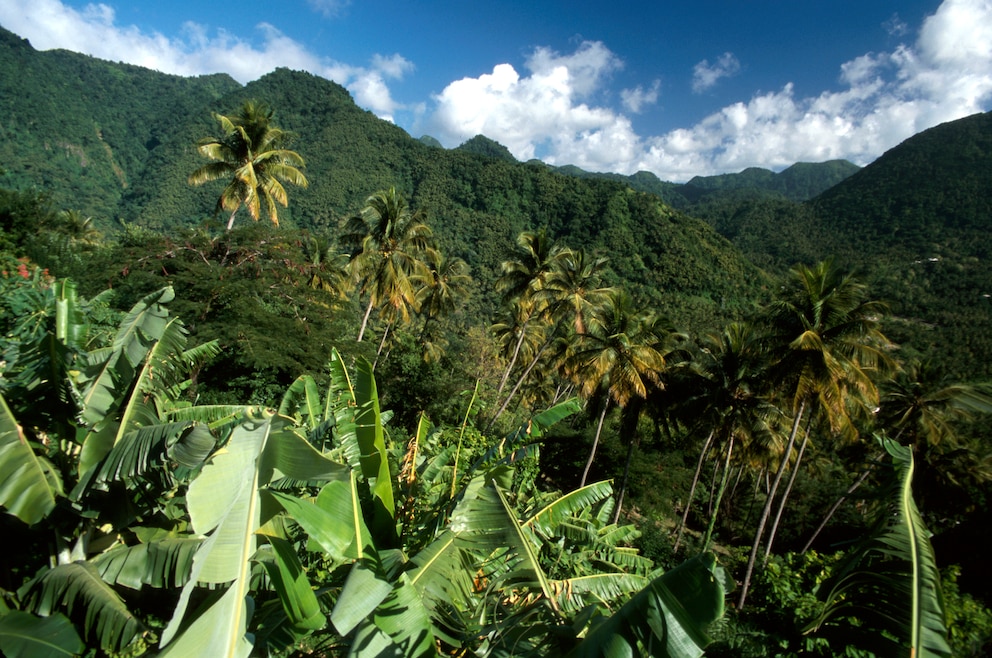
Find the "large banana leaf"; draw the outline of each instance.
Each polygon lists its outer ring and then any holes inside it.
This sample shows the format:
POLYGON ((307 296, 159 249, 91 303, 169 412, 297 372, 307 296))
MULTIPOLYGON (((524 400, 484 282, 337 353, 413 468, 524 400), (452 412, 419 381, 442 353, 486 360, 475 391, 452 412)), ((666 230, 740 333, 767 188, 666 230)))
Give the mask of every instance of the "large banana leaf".
POLYGON ((291 628, 302 635, 310 631, 322 629, 326 623, 316 596, 307 579, 300 561, 293 547, 285 538, 270 536, 268 540, 274 558, 261 560, 281 601, 291 628))
POLYGON ((275 499, 308 534, 312 543, 324 551, 335 561, 341 563, 351 559, 361 559, 367 547, 373 542, 364 521, 353 474, 349 479, 329 482, 320 491, 314 502, 305 500, 279 492, 270 492, 275 499))
MULTIPOLYGON (((140 356, 140 362, 134 363, 129 359, 121 366, 130 374, 140 365, 132 387, 130 379, 119 380, 117 388, 113 392, 113 404, 102 398, 100 409, 106 409, 106 415, 94 420, 99 408, 94 403, 83 409, 83 416, 93 429, 85 438, 79 459, 79 472, 82 480, 89 480, 88 473, 99 466, 102 461, 115 447, 135 441, 137 430, 158 424, 161 420, 156 397, 175 380, 174 374, 182 366, 177 361, 185 349, 187 333, 179 319, 171 319, 165 324, 155 335, 147 335, 140 329, 135 330, 139 335, 117 353, 112 353, 110 360, 120 363, 126 349, 135 357, 140 356), (134 345, 142 345, 145 351, 141 352, 134 345)), ((150 451, 152 446, 146 442, 130 453, 130 459, 122 462, 119 451, 118 466, 127 466, 123 475, 135 476, 143 465, 140 456, 150 451)), ((155 319, 161 319, 156 315, 149 315, 155 319)))
POLYGON ((895 476, 887 494, 887 503, 880 511, 874 529, 865 540, 834 572, 830 579, 820 586, 818 593, 826 603, 824 611, 808 630, 816 630, 840 618, 854 619, 857 623, 846 625, 840 632, 848 642, 852 640, 880 655, 905 656, 916 658, 950 656, 938 568, 927 530, 912 495, 912 480, 914 468, 912 448, 884 438, 883 445, 892 457, 895 476))
POLYGON ((0 395, 0 504, 9 512, 28 524, 33 524, 44 518, 54 509, 57 496, 63 495, 61 480, 53 467, 44 457, 37 455, 27 442, 4 399, 0 395))
POLYGON ((707 626, 723 615, 725 595, 721 570, 712 554, 704 554, 693 558, 657 578, 632 598, 617 612, 594 627, 579 645, 569 656, 576 658, 634 658, 644 656, 679 658, 699 658, 710 640, 706 634, 707 626))
MULTIPOLYGON (((176 656, 208 656, 212 658, 231 658, 248 655, 253 641, 246 631, 252 605, 249 590, 250 561, 256 553, 258 532, 263 522, 261 492, 273 480, 284 477, 306 480, 335 480, 346 476, 344 467, 327 459, 296 433, 287 428, 288 419, 263 413, 248 416, 233 432, 225 447, 215 454, 189 486, 187 501, 193 530, 199 536, 208 535, 195 554, 190 580, 184 587, 172 620, 161 635, 166 654, 176 656), (226 586, 225 591, 212 599, 195 614, 193 621, 183 628, 188 602, 197 583, 226 586)), ((286 581, 287 586, 298 587, 299 581, 295 576, 286 581)))
POLYGON ((568 493, 558 498, 530 516, 523 524, 546 537, 550 536, 561 522, 570 517, 575 513, 610 497, 613 491, 610 481, 604 481, 591 484, 568 493))
POLYGON ((0 652, 8 658, 71 658, 85 651, 85 646, 70 621, 63 615, 57 614, 46 617, 39 617, 20 611, 12 611, 0 618, 0 652))
POLYGON ((131 382, 139 365, 144 359, 153 342, 160 338, 168 322, 168 313, 163 305, 173 300, 175 296, 173 289, 169 287, 146 296, 135 305, 120 324, 111 347, 90 353, 87 366, 79 382, 81 394, 81 417, 89 426, 95 426, 113 413, 119 406, 128 389, 121 390, 120 382, 131 382))
POLYGON ((357 410, 355 417, 356 438, 361 451, 361 463, 362 473, 369 485, 373 499, 378 502, 387 518, 375 520, 380 523, 391 523, 395 515, 395 509, 391 478, 385 444, 385 436, 376 385, 372 367, 365 359, 359 359, 355 386, 357 410))
POLYGON ((169 537, 148 543, 137 544, 132 546, 119 546, 97 556, 91 560, 105 582, 139 590, 146 585, 156 588, 180 588, 188 582, 196 552, 200 548, 201 540, 187 537, 169 537))
POLYGON ((45 571, 20 592, 26 608, 44 617, 64 608, 69 615, 77 614, 84 619, 84 634, 95 638, 97 643, 107 652, 119 652, 132 642, 139 633, 145 629, 118 594, 104 581, 95 565, 85 562, 71 562, 45 571))

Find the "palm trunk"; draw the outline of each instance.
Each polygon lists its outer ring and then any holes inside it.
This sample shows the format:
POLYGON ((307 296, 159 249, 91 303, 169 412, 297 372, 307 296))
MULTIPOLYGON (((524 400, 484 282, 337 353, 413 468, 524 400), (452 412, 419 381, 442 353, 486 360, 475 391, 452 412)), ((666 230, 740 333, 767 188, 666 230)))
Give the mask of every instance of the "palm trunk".
POLYGON ((520 334, 510 361, 503 375, 497 390, 497 395, 501 393, 516 362, 525 336, 527 323, 529 322, 529 318, 521 325, 520 334))
POLYGON ((673 554, 677 554, 679 549, 689 513, 693 502, 694 494, 708 450, 714 436, 714 431, 711 431, 706 440, 699 457, 683 514, 681 518, 673 550, 673 554))
POLYGON ((803 456, 808 443, 810 430, 809 423, 807 423, 803 441, 800 446, 796 461, 794 465, 785 489, 783 492, 776 514, 771 526, 768 539, 763 557, 763 564, 766 563, 771 552, 779 524, 794 483, 798 474, 803 456))
POLYGON ((878 455, 859 477, 836 501, 824 517, 819 525, 802 549, 801 553, 806 553, 810 548, 820 533, 825 527, 835 513, 847 498, 857 490, 869 476, 877 463, 882 459, 882 455, 878 455))
POLYGON ((629 472, 633 453, 638 444, 637 431, 638 420, 640 415, 641 399, 635 398, 628 403, 628 408, 624 410, 628 415, 627 422, 631 423, 632 427, 630 433, 630 441, 625 461, 624 469, 620 485, 617 492, 617 500, 611 523, 615 524, 618 522, 621 511, 626 489, 629 479, 629 472))
POLYGON ((589 472, 595 456, 600 438, 605 418, 607 414, 610 404, 609 397, 604 403, 603 409, 600 415, 593 444, 583 472, 580 484, 580 488, 585 486, 589 472))
POLYGON ((369 318, 373 308, 373 298, 371 296, 370 300, 362 321, 357 339, 357 342, 362 342, 364 334, 366 330, 369 318))
POLYGON ((373 364, 373 369, 375 369, 383 349, 386 343, 387 338, 392 326, 393 326, 393 322, 389 322, 386 327, 377 350, 376 358, 373 364))
POLYGON ((231 214, 228 221, 226 228, 228 232, 232 230, 234 224, 235 216, 237 211, 237 207, 231 214))
POLYGON ((721 503, 729 478, 733 445, 734 440, 732 435, 728 443, 726 458, 720 485, 709 521, 701 550, 704 552, 708 549, 714 530, 721 503))
POLYGON ((797 412, 787 445, 776 473, 774 481, 769 491, 766 502, 763 508, 755 535, 744 577, 738 602, 738 610, 743 609, 756 562, 762 536, 773 506, 775 495, 789 461, 806 406, 806 400, 802 401, 797 412))
POLYGON ((536 365, 546 349, 551 344, 548 340, 540 349, 519 379, 497 412, 489 422, 486 427, 484 433, 489 431, 497 419, 506 409, 511 401, 518 391, 527 377, 536 365))

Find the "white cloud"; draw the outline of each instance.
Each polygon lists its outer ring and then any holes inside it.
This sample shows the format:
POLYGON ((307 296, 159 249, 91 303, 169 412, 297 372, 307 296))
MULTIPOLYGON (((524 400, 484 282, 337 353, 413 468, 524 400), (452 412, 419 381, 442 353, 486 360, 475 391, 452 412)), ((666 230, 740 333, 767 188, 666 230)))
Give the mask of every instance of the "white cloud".
POLYGON ((646 89, 639 85, 633 89, 625 89, 621 91, 621 99, 623 107, 632 113, 639 114, 645 106, 655 104, 658 98, 660 89, 660 80, 655 79, 650 88, 646 89))
MULTIPOLYGON (((394 112, 401 107, 391 96, 385 79, 399 80, 414 66, 399 55, 386 56, 376 55, 368 67, 351 65, 318 56, 270 24, 262 22, 257 25, 258 42, 251 42, 223 30, 210 31, 207 27, 193 22, 186 23, 180 36, 171 39, 159 33, 144 33, 134 26, 117 26, 114 9, 104 4, 89 4, 80 12, 57 0, 3 0, 0 4, 0 25, 29 40, 39 50, 63 48, 114 62, 126 54, 127 62, 168 73, 187 76, 225 72, 244 84, 279 67, 308 71, 346 86, 363 106, 390 120, 394 112)), ((312 0, 311 5, 324 12, 345 7, 348 1, 328 0, 312 0)))
POLYGON ((721 78, 730 77, 738 73, 741 67, 736 57, 731 52, 726 52, 712 65, 706 60, 697 63, 693 70, 693 76, 692 89, 694 93, 701 93, 713 87, 721 78))
POLYGON ((622 66, 622 62, 600 42, 584 42, 573 55, 562 56, 547 49, 538 49, 526 60, 530 75, 523 78, 511 64, 499 64, 489 73, 452 82, 435 98, 436 109, 428 121, 427 130, 449 146, 456 145, 478 134, 483 134, 500 142, 522 161, 538 157, 554 164, 572 164, 596 170, 604 170, 615 165, 617 161, 635 157, 638 140, 628 119, 605 107, 594 107, 582 101, 600 90, 605 79, 622 66))
MULTIPOLYGON (((864 165, 905 139, 933 125, 983 111, 992 101, 992 0, 947 0, 922 24, 915 44, 901 45, 890 52, 868 53, 839 66, 839 89, 799 98, 792 84, 725 107, 692 126, 653 136, 637 135, 627 117, 605 107, 590 106, 580 99, 597 85, 577 85, 567 57, 557 57, 563 69, 552 75, 548 66, 533 68, 537 56, 528 60, 530 75, 522 76, 509 64, 498 65, 491 74, 454 81, 436 99, 436 109, 428 124, 451 146, 480 132, 504 144, 521 160, 538 154, 552 164, 572 163, 591 170, 629 173, 647 169, 665 180, 685 181, 695 175, 738 171, 750 166, 778 168, 797 162, 843 158, 864 165)), ((740 67, 729 53, 712 65, 703 62, 696 67, 696 83, 703 88, 740 67)), ((636 113, 651 94, 638 89, 620 93, 628 112, 636 113)), ((587 66, 583 81, 602 82, 612 57, 598 59, 604 71, 587 66)), ((605 46, 598 44, 595 50, 603 54, 605 46)))
MULTIPOLYGON (((260 23, 252 39, 190 22, 176 38, 117 24, 114 10, 107 4, 91 4, 78 11, 56 0, 0 0, 0 25, 30 40, 37 49, 64 48, 115 61, 125 55, 128 62, 184 76, 225 71, 244 83, 278 67, 306 70, 347 86, 359 104, 390 120, 400 109, 416 117, 416 123, 451 147, 479 133, 503 143, 520 159, 539 157, 553 164, 574 164, 590 170, 630 173, 646 169, 667 180, 686 180, 694 175, 736 171, 749 166, 781 167, 795 162, 845 158, 863 165, 910 136, 933 125, 989 109, 992 93, 992 0, 946 0, 920 27, 914 39, 886 52, 868 53, 839 65, 837 88, 810 96, 798 97, 792 84, 733 103, 691 126, 656 135, 637 134, 629 117, 657 102, 660 84, 624 90, 613 96, 607 86, 624 62, 600 41, 583 42, 569 55, 537 47, 518 71, 512 64, 499 64, 489 73, 452 82, 429 104, 402 106, 391 96, 390 85, 412 72, 413 64, 399 55, 377 55, 366 65, 358 66, 319 56, 272 25, 260 23), (607 105, 615 100, 628 115, 607 105)), ((729 52, 712 64, 701 62, 695 69, 694 83, 701 91, 741 68, 729 52)), ((897 15, 885 24, 892 35, 904 29, 897 15)), ((318 2, 317 10, 341 8, 341 1, 318 2)))
POLYGON ((309 5, 316 11, 326 17, 332 18, 339 15, 351 4, 351 0, 307 0, 309 5))
POLYGON ((892 36, 906 36, 909 32, 909 26, 903 21, 896 12, 887 21, 882 24, 883 28, 892 36))

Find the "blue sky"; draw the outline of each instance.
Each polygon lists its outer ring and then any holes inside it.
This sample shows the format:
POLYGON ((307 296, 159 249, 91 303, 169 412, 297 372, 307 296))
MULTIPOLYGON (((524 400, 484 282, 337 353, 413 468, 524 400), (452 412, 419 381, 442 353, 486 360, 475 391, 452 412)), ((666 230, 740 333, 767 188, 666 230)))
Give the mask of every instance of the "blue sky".
POLYGON ((505 144, 521 161, 536 157, 556 165, 574 164, 589 170, 631 173, 645 169, 670 182, 757 166, 779 169, 796 162, 845 158, 863 166, 908 137, 938 123, 992 109, 992 0, 784 0, 632 2, 514 0, 506 2, 339 0, 242 1, 236 4, 185 0, 154 1, 0 0, 0 25, 30 40, 36 49, 62 48, 184 75, 227 72, 244 84, 279 66, 308 71, 346 85, 358 104, 418 136, 429 133, 450 148, 479 133, 505 144))

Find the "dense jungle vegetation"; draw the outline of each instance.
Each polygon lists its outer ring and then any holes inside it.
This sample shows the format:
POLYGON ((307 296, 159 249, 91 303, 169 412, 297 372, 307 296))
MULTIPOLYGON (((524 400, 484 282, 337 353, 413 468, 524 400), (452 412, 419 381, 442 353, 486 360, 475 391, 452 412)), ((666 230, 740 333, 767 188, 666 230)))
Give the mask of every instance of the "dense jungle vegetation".
POLYGON ((992 116, 980 115, 921 133, 862 170, 842 161, 665 184, 646 172, 628 178, 520 162, 482 135, 451 151, 418 139, 356 107, 342 87, 307 74, 280 70, 244 87, 223 75, 186 79, 64 52, 41 52, 0 28, 0 271, 0 519, 7 541, 0 570, 0 648, 6 656, 145 655, 982 656, 992 643, 991 578, 981 555, 992 475, 988 443, 992 341, 987 232, 992 191, 992 116))

